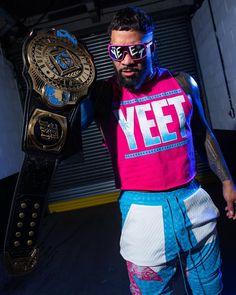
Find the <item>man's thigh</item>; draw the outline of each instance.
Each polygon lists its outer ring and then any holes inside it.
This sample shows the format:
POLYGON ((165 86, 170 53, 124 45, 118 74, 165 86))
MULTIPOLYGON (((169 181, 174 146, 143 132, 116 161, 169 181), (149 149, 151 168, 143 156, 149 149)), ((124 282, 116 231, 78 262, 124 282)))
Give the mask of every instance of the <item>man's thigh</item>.
POLYGON ((186 272, 188 281, 194 295, 198 295, 209 294, 216 295, 221 293, 222 289, 221 273, 220 268, 221 262, 219 246, 218 238, 217 237, 212 240, 208 242, 201 246, 197 247, 187 254, 186 259, 186 272))
POLYGON ((149 266, 138 266, 131 262, 127 261, 127 266, 130 283, 130 290, 133 295, 155 295, 162 294, 169 295, 173 294, 173 278, 176 271, 176 263, 174 262, 169 263, 161 267, 149 266))

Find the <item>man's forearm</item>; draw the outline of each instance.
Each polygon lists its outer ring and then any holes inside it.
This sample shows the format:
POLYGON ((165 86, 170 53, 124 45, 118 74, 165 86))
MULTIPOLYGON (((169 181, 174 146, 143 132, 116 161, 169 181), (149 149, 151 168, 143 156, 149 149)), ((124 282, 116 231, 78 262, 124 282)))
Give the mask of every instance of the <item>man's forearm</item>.
POLYGON ((231 176, 222 154, 219 146, 213 135, 207 130, 206 134, 205 147, 207 155, 208 162, 211 169, 219 179, 223 182, 227 180, 231 180, 231 176))

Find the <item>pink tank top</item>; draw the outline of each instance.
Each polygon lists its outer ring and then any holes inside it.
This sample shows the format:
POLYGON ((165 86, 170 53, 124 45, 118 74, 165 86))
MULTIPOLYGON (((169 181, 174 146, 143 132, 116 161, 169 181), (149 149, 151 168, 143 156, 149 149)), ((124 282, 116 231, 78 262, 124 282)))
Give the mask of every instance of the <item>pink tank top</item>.
POLYGON ((186 184, 194 178, 196 173, 195 168, 195 159, 190 124, 192 112, 192 106, 191 99, 187 96, 178 83, 167 70, 159 69, 158 75, 148 82, 138 91, 134 93, 123 87, 120 93, 114 79, 112 80, 114 92, 112 107, 112 113, 110 117, 108 129, 103 130, 106 145, 111 155, 117 188, 124 190, 159 191, 166 190, 186 184))

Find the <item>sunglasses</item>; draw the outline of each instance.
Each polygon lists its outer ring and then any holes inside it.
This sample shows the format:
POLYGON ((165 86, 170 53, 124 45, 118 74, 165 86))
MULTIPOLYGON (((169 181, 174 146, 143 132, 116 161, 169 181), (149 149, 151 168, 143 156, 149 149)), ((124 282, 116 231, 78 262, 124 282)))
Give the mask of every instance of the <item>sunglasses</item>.
POLYGON ((151 41, 147 43, 142 43, 129 45, 125 45, 109 44, 108 47, 108 52, 111 59, 115 61, 121 61, 124 59, 125 55, 125 53, 129 54, 133 60, 140 60, 147 56, 147 48, 154 43, 151 41))

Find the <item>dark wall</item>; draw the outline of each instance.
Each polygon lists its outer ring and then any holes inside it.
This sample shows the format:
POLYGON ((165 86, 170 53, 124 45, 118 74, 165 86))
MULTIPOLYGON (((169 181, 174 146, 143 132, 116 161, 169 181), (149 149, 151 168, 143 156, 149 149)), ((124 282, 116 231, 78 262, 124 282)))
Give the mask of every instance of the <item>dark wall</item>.
POLYGON ((236 181, 236 131, 218 130, 214 130, 214 133, 219 143, 225 158, 227 164, 230 170, 235 181, 236 181))

